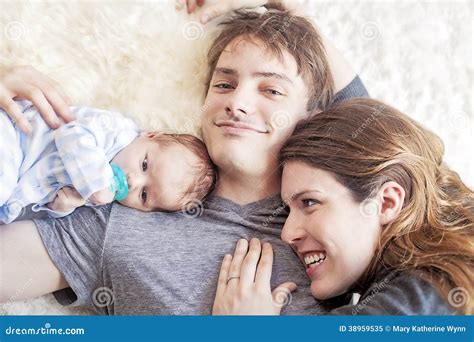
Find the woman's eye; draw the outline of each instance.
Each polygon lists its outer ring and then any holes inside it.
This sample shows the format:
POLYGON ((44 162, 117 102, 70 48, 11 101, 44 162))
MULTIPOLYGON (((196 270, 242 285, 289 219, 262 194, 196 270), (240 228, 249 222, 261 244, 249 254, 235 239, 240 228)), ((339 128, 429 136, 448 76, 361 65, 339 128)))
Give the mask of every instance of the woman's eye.
POLYGON ((306 207, 310 207, 320 203, 319 201, 311 199, 304 199, 303 201, 302 199, 303 206, 306 207))
POLYGON ((142 163, 142 170, 145 171, 147 170, 148 164, 147 158, 145 158, 142 163))
POLYGON ((141 195, 142 201, 145 202, 146 202, 147 198, 147 194, 146 190, 142 190, 141 195))

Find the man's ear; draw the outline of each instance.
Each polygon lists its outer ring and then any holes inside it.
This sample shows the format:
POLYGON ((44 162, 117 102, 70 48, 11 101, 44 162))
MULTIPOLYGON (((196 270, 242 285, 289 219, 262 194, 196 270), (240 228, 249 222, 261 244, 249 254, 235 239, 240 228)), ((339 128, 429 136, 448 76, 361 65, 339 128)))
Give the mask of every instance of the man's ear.
POLYGON ((398 183, 393 181, 389 181, 382 185, 378 192, 381 199, 380 219, 380 223, 383 225, 389 224, 397 218, 400 212, 403 207, 405 196, 405 190, 398 183))
POLYGON ((152 132, 144 131, 140 133, 140 136, 145 137, 151 139, 152 139, 156 137, 165 134, 161 132, 152 132))

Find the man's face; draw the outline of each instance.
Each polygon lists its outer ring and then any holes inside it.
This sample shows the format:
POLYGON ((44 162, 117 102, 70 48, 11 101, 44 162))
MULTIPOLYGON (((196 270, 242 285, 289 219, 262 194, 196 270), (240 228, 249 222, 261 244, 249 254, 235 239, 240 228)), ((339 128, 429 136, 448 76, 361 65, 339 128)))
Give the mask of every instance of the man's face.
POLYGON ((211 157, 221 171, 231 172, 236 169, 250 176, 260 176, 277 169, 278 154, 281 147, 293 131, 297 122, 306 117, 306 107, 308 100, 308 93, 302 77, 298 75, 296 61, 287 51, 283 51, 281 60, 264 49, 264 43, 259 41, 254 42, 246 40, 238 39, 230 43, 221 54, 211 80, 205 102, 202 123, 203 137, 211 157))

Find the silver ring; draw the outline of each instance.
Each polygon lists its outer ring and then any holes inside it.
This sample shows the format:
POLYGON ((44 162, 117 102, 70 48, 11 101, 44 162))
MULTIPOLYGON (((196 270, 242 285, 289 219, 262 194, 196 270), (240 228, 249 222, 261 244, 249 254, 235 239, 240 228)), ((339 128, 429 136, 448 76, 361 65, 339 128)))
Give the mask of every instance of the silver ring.
POLYGON ((235 279, 240 279, 240 277, 238 276, 232 276, 234 277, 230 277, 227 279, 226 286, 228 284, 230 280, 235 279))

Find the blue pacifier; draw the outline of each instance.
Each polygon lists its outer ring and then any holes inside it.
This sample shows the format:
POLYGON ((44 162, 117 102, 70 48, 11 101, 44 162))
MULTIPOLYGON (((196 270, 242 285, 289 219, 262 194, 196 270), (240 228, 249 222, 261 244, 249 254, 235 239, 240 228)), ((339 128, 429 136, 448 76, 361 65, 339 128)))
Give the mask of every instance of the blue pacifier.
POLYGON ((111 163, 111 165, 113 172, 113 180, 111 186, 111 191, 115 192, 115 196, 114 199, 119 201, 123 200, 127 197, 129 188, 128 189, 128 184, 126 176, 122 169, 115 163, 111 163))

